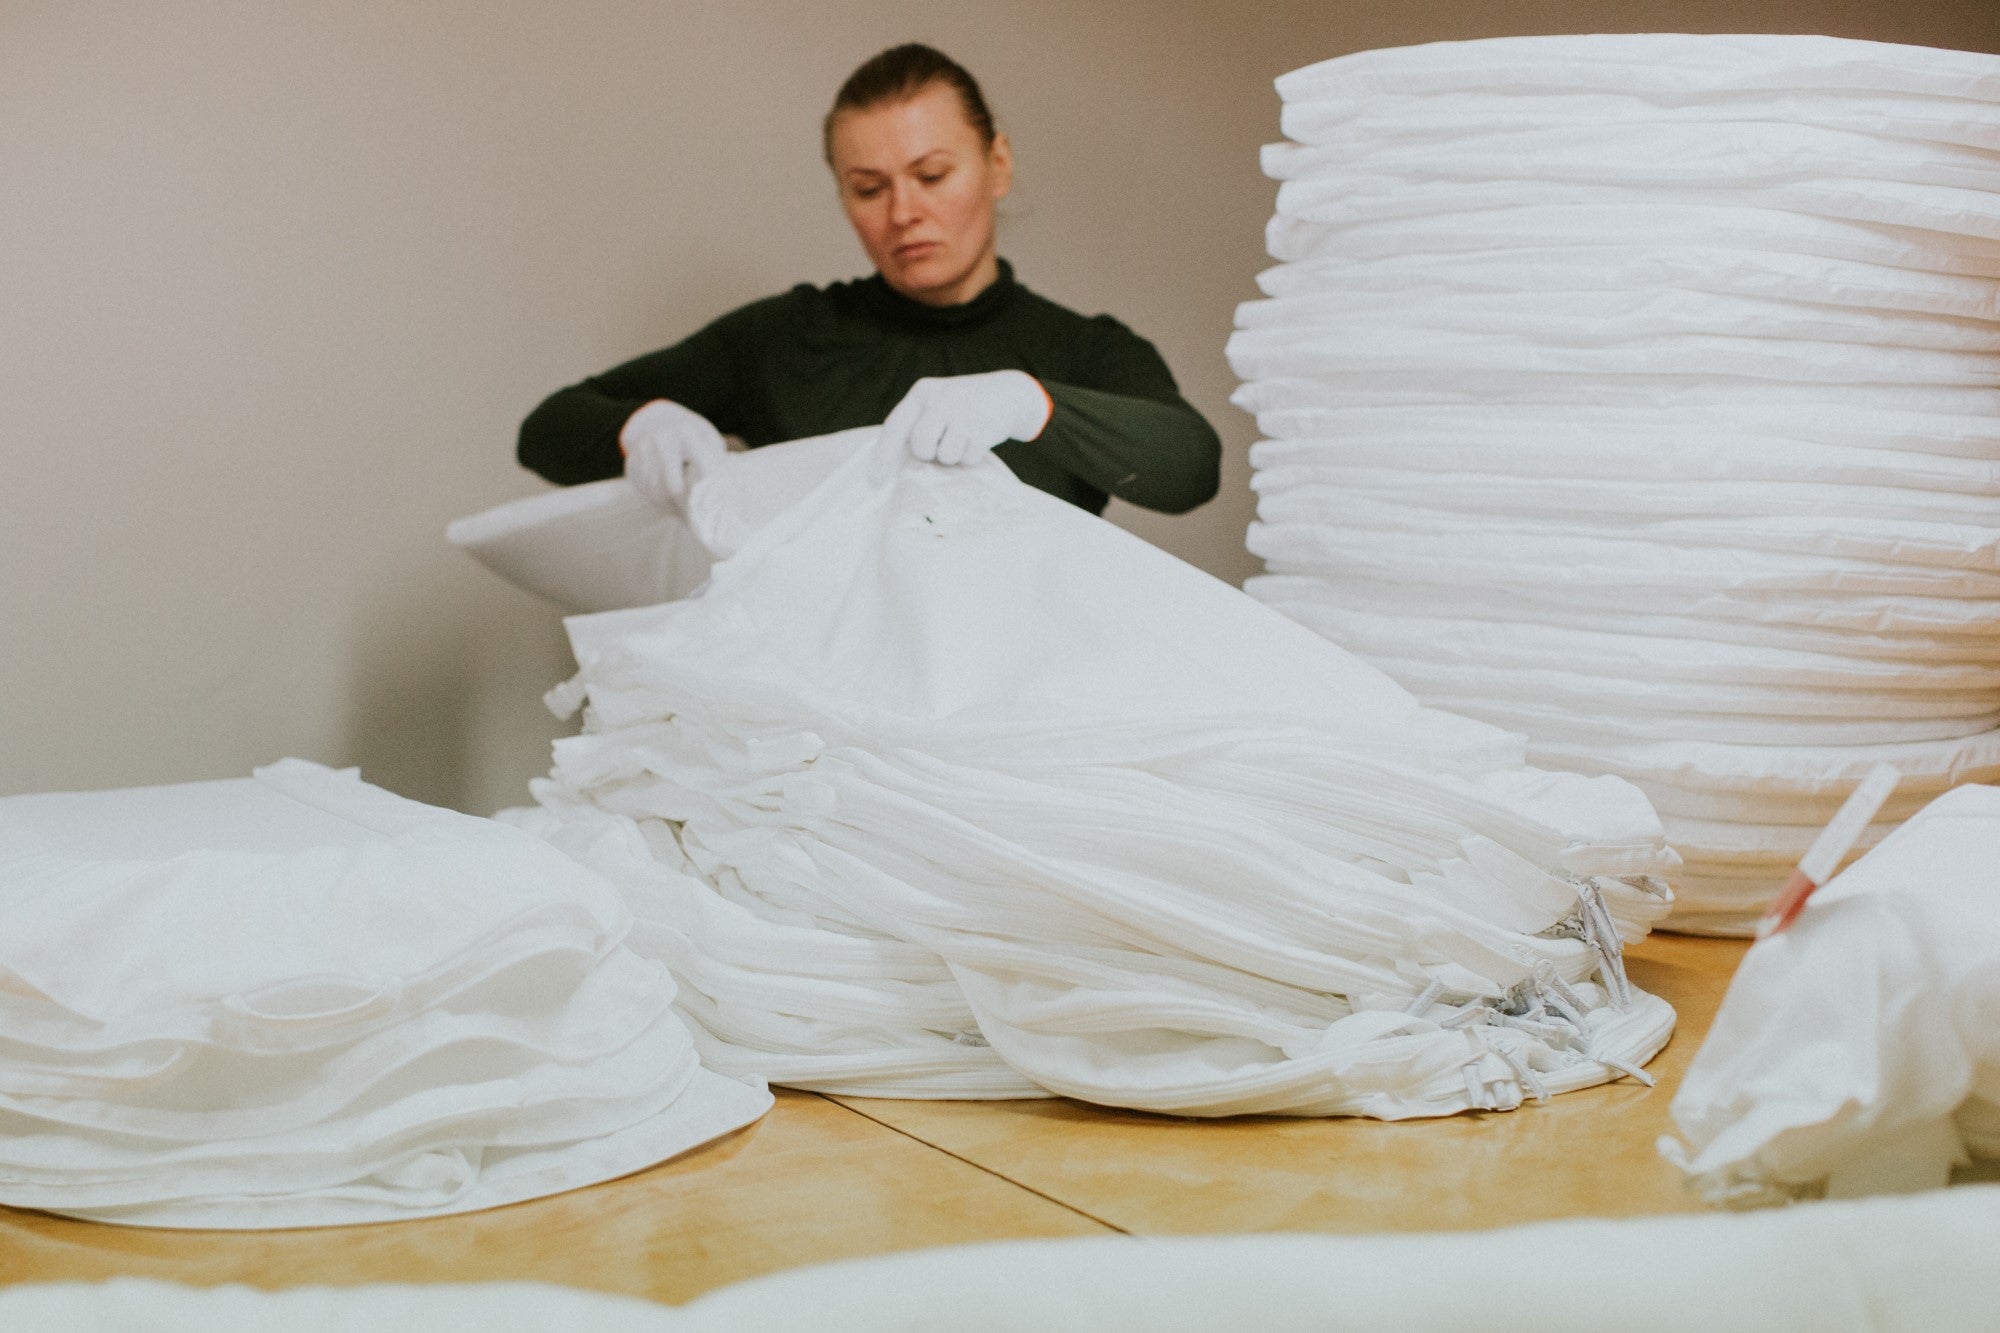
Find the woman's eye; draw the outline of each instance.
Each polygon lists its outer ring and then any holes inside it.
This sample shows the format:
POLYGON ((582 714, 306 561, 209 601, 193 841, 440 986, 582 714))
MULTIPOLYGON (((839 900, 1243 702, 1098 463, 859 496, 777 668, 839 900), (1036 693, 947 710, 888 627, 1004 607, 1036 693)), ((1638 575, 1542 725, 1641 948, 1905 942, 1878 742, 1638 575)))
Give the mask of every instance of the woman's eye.
POLYGON ((869 186, 867 187, 854 187, 851 191, 854 197, 862 199, 870 199, 879 195, 882 191, 882 186, 869 186))
POLYGON ((938 173, 934 174, 921 175, 917 178, 925 185, 934 185, 943 180, 948 173, 938 173))

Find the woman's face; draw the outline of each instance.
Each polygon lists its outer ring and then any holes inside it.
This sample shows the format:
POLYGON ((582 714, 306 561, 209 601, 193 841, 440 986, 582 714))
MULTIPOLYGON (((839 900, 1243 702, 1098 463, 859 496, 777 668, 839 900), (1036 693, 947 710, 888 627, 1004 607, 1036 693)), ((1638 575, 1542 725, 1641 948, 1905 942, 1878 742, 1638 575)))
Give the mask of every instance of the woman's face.
POLYGON ((842 112, 834 120, 830 138, 831 162, 845 212, 870 260, 893 290, 930 305, 954 305, 970 300, 998 275, 994 238, 995 206, 1011 186, 1011 154, 1005 135, 998 135, 989 147, 966 117, 956 91, 944 83, 932 83, 910 98, 842 112))

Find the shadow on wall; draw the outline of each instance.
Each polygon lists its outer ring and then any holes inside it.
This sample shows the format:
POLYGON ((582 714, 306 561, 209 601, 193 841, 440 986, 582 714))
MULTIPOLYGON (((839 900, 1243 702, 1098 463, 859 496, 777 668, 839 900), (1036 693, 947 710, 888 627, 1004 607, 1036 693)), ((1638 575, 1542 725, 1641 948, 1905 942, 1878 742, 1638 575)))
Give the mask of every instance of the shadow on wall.
MULTIPOLYGON (((551 741, 575 729, 549 715, 540 696, 575 670, 555 608, 471 569, 437 568, 433 560, 424 569, 376 579, 358 602, 345 640, 355 645, 343 694, 346 711, 339 732, 340 763, 358 765, 365 779, 411 799, 479 815, 529 802, 528 781, 549 771, 551 741)), ((443 560, 464 559, 448 551, 443 560)))

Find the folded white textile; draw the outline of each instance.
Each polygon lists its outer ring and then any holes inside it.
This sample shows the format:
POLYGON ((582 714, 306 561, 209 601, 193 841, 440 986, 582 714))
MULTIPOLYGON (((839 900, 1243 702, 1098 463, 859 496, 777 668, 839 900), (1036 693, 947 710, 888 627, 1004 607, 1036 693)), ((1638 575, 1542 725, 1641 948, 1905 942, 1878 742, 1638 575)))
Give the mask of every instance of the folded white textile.
POLYGON ((1710 98, 1749 92, 1805 91, 1820 95, 1860 92, 1912 94, 1982 105, 2000 103, 2000 75, 1991 56, 1977 53, 1816 36, 1772 35, 1701 35, 1652 33, 1517 37, 1438 43, 1366 51, 1317 63, 1280 76, 1275 88, 1286 103, 1387 93, 1409 95, 1510 92, 1613 91, 1676 107, 1710 98))
POLYGON ((1810 689, 1786 685, 1712 684, 1695 691, 1672 681, 1624 680, 1614 676, 1555 668, 1488 668, 1447 664, 1385 651, 1377 660, 1385 671, 1436 698, 1454 695, 1500 708, 1539 710, 1547 698, 1558 693, 1580 722, 1600 715, 1625 721, 1593 729, 1599 736, 1626 729, 1648 733, 1639 739, 1662 738, 1677 730, 1719 730, 1745 735, 1766 728, 1782 733, 1777 743, 1804 744, 1808 735, 1853 730, 1976 733, 1990 730, 2000 712, 2000 700, 1989 693, 1879 693, 1864 689, 1810 689))
POLYGON ((1446 293, 1557 294, 1683 294, 1683 299, 1718 296, 1792 302, 1855 311, 1943 316, 1989 322, 2000 318, 2000 283, 1991 277, 1935 273, 1889 264, 1771 250, 1734 249, 1693 240, 1677 245, 1601 245, 1578 250, 1550 246, 1412 253, 1383 257, 1280 264, 1259 274, 1259 286, 1271 300, 1238 306, 1238 327, 1249 328, 1278 323, 1288 316, 1322 319, 1336 315, 1343 301, 1388 295, 1432 296, 1446 293))
POLYGON ((1420 618, 1448 617, 1459 620, 1643 636, 1680 636, 1754 648, 1781 648, 1895 662, 1976 663, 1990 660, 2000 618, 1968 613, 1965 599, 1923 599, 1880 595, 1759 597, 1719 593, 1701 595, 1596 589, 1587 584, 1556 588, 1494 583, 1465 587, 1441 582, 1400 584, 1305 565, 1246 580, 1246 590, 1261 600, 1271 597, 1314 607, 1392 615, 1404 607, 1420 618), (1421 602, 1411 602, 1411 587, 1422 587, 1421 602))
MULTIPOLYGON (((1936 605, 1935 614, 1964 625, 1991 624, 2000 608, 2000 570, 1979 568, 1976 557, 1958 569, 1942 562, 1895 559, 1890 536, 1870 556, 1828 552, 1833 540, 1811 541, 1814 527, 1804 522, 1790 530, 1790 541, 1716 540, 1715 524, 1697 534, 1710 540, 1670 540, 1680 533, 1639 522, 1622 525, 1593 518, 1561 528, 1526 517, 1467 515, 1455 524, 1389 501, 1371 507, 1366 496, 1349 496, 1340 500, 1341 523, 1320 518, 1258 522, 1249 530, 1248 547, 1274 566, 1325 568, 1348 576, 1419 585, 1436 582, 1454 588, 1491 584, 1539 589, 1587 587, 1599 595, 1652 596, 1692 603, 1705 594, 1786 593, 1785 601, 1804 606, 1901 597, 1936 605)), ((1911 544, 1921 550, 1927 530, 1913 523, 1911 544)), ((1273 508, 1283 515, 1289 506, 1274 498, 1273 508)), ((1781 516, 1772 526, 1785 532, 1781 516)))
POLYGON ((1253 446, 1253 462, 1304 462, 1337 457, 1382 463, 1368 450, 1389 450, 1391 462, 1405 450, 1432 448, 1440 465, 1461 466, 1468 451, 1484 471, 1511 471, 1523 476, 1700 477, 1817 481, 1823 484, 1878 484, 1990 494, 1991 470, 2000 451, 2000 422, 1989 418, 1847 408, 1795 398, 1778 408, 1739 401, 1722 407, 1677 403, 1671 417, 1652 406, 1545 407, 1519 402, 1499 417, 1487 408, 1464 405, 1336 405, 1261 410, 1257 425, 1270 439, 1253 446))
POLYGON ((1789 297, 1690 290, 1667 285, 1596 289, 1568 284, 1558 276, 1521 273, 1518 291, 1448 289, 1431 292, 1407 283, 1398 290, 1342 290, 1243 302, 1237 309, 1232 350, 1257 351, 1275 367, 1271 374, 1312 373, 1316 364, 1295 373, 1278 356, 1287 346, 1345 351, 1345 329, 1357 322, 1407 337, 1425 333, 1498 334, 1541 351, 1575 341, 1579 328, 1590 328, 1595 341, 1629 348, 1682 347, 1696 341, 1749 340, 1749 348, 1839 358, 1853 355, 1842 344, 1984 354, 2000 349, 2000 322, 1990 317, 1839 305, 1789 297))
POLYGON ((1231 397, 1231 402, 1256 416, 1287 409, 1403 408, 1428 412, 1504 405, 1509 410, 1660 411, 1714 413, 1720 409, 1740 419, 1773 414, 1828 415, 1851 412, 1864 419, 1983 418, 1990 435, 1992 414, 2000 414, 2000 391, 1980 386, 1819 380, 1804 382, 1713 373, 1601 370, 1591 373, 1514 366, 1503 370, 1456 365, 1444 376, 1416 367, 1351 369, 1329 364, 1310 376, 1288 376, 1248 380, 1231 397))
POLYGON ((2000 123, 1976 102, 1920 94, 1796 89, 1770 92, 1742 91, 1664 104, 1639 92, 1604 87, 1574 90, 1457 90, 1445 96, 1378 91, 1349 96, 1331 95, 1284 101, 1280 126, 1288 138, 1304 146, 1353 142, 1455 140, 1471 134, 1545 128, 1552 123, 1627 128, 1673 125, 1819 127, 1903 141, 2000 149, 2000 123))
POLYGON ((926 1249, 789 1269, 725 1286, 676 1308, 598 1292, 525 1283, 197 1289, 148 1280, 23 1285, 0 1290, 0 1325, 43 1333, 244 1333, 282 1327, 294 1333, 356 1333, 361 1329, 423 1328, 445 1333, 731 1333, 746 1329, 810 1327, 823 1333, 1046 1333, 1050 1330, 1148 1329, 1161 1333, 1216 1333, 1252 1325, 1268 1333, 1452 1333, 1493 1323, 1496 1309, 1545 1333, 1677 1333, 1688 1328, 1734 1333, 1810 1328, 1818 1333, 1984 1333, 2000 1293, 1989 1242, 2000 1223, 2000 1187, 1975 1186, 1917 1196, 1820 1203, 1761 1213, 1559 1221, 1487 1231, 1339 1236, 1290 1234, 1165 1238, 1105 1237, 1016 1241, 926 1249), (1541 1255, 1562 1255, 1592 1277, 1587 1295, 1550 1291, 1541 1255))
POLYGON ((1226 348, 1232 370, 1246 381, 1316 376, 1331 361, 1343 376, 1464 371, 1485 374, 1730 377, 1798 385, 1867 383, 1925 391, 1940 388, 1985 389, 2000 383, 1991 349, 1939 350, 1925 346, 1865 344, 1855 337, 1860 321, 1821 319, 1822 330, 1851 336, 1816 341, 1764 334, 1717 318, 1714 333, 1628 332, 1629 323, 1599 318, 1593 339, 1576 337, 1578 325, 1555 318, 1534 321, 1531 310, 1502 312, 1483 321, 1468 310, 1453 323, 1440 318, 1421 325, 1422 310, 1412 310, 1368 327, 1358 318, 1341 328, 1238 330, 1226 348))
POLYGON ((137 1225, 244 1228, 342 1224, 459 1212, 555 1193, 643 1168, 755 1120, 770 1105, 767 1091, 701 1070, 688 1033, 671 1011, 672 979, 622 944, 631 920, 614 887, 516 830, 403 799, 321 766, 288 759, 241 781, 0 799, 0 1202, 137 1225))
POLYGON ((1435 536, 1467 531, 1520 540, 1575 534, 1601 540, 1638 539, 1661 545, 1820 555, 1975 571, 1974 579, 2000 569, 2000 534, 1990 524, 1997 497, 1915 488, 1710 479, 1697 488, 1684 481, 1523 478, 1466 471, 1443 477, 1411 467, 1369 467, 1323 462, 1266 468, 1256 479, 1259 517, 1268 523, 1302 522, 1435 536))
MULTIPOLYGON (((1526 180, 1511 176, 1431 179, 1366 175, 1335 180, 1287 181, 1279 186, 1276 215, 1316 228, 1347 230, 1440 215, 1481 215, 1528 209, 1564 208, 1576 217, 1569 227, 1538 237, 1538 244, 1559 243, 1586 218, 1633 212, 1660 195, 1642 184, 1592 179, 1526 180)), ((1794 229, 1816 232, 1815 221, 1841 222, 1995 241, 2000 240, 2000 202, 1986 187, 1891 180, 1849 180, 1834 174, 1735 186, 1725 182, 1675 185, 1670 198, 1683 205, 1740 209, 1757 216, 1745 225, 1777 236, 1794 229)), ((1286 252, 1273 257, 1292 260, 1303 256, 1286 252)), ((1503 224, 1501 235, 1519 234, 1503 224)))
POLYGON ((1681 589, 1636 583, 1604 587, 1580 580, 1559 584, 1501 580, 1462 588, 1445 581, 1386 581, 1372 572, 1351 574, 1310 558, 1296 562, 1266 558, 1273 576, 1308 576, 1322 581, 1333 596, 1369 607, 1401 600, 1424 615, 1469 608, 1486 618, 1545 619, 1558 625, 1651 624, 1665 630, 1676 622, 1701 621, 1721 638, 1772 644, 1876 639, 1886 644, 1926 639, 1954 644, 1943 661, 1983 653, 2000 630, 2000 612, 1973 598, 1897 595, 1874 591, 1839 592, 1760 588, 1681 589), (1421 601, 1412 600, 1406 590, 1422 588, 1421 601))
MULTIPOLYGON (((1609 683, 1644 682, 1663 690, 1669 682, 1770 687, 1840 696, 1905 697, 1984 693, 2000 685, 2000 668, 1975 653, 1946 656, 1934 638, 1914 636, 1906 640, 1830 634, 1801 645, 1754 641, 1754 637, 1689 632, 1684 623, 1580 626, 1463 615, 1453 609, 1400 615, 1362 605, 1346 605, 1315 579, 1265 575, 1255 583, 1258 599, 1379 663, 1392 659, 1474 671, 1560 669, 1609 683)), ((1670 698, 1683 701, 1696 696, 1676 692, 1670 698)))
POLYGON ((1934 1188, 1970 1156, 2000 1158, 2000 788, 1967 785, 1938 798, 1815 894, 1792 928, 1755 944, 1739 967, 1717 1019, 1675 1097, 1672 1110, 1681 1138, 1661 1140, 1661 1148, 1711 1200, 1735 1204, 1778 1202, 1807 1192, 1839 1195, 1934 1188))
MULTIPOLYGON (((906 1096, 1065 1095, 1186 1115, 1359 1113, 1393 1118, 1508 1105, 1617 1075, 1651 1057, 1671 1028, 1671 1010, 1625 983, 1616 951, 1667 909, 1654 878, 1672 866, 1651 810, 1630 786, 1525 769, 1516 736, 1426 709, 1374 669, 1134 537, 1020 483, 998 462, 946 469, 893 456, 862 432, 842 442, 855 452, 811 494, 754 529, 690 599, 568 621, 589 703, 584 735, 562 741, 538 810, 510 815, 620 882, 643 923, 633 942, 670 962, 708 1064, 809 1088, 906 1096)), ((690 500, 699 525, 725 526, 740 493, 703 481, 690 500)))
POLYGON ((1903 818, 1959 783, 2000 781, 2000 731, 1965 740, 1909 745, 1834 747, 1716 745, 1691 742, 1651 741, 1621 746, 1603 743, 1580 745, 1548 739, 1530 746, 1552 767, 1576 771, 1616 773, 1657 794, 1660 806, 1687 816, 1819 826, 1830 820, 1858 782, 1876 765, 1886 763, 1902 775, 1898 788, 1883 809, 1885 818, 1903 818), (1699 798, 1711 803, 1704 808, 1689 808, 1699 798))
MULTIPOLYGON (((1815 123, 1809 110, 1801 121, 1683 120, 1666 114, 1654 120, 1580 124, 1563 118, 1564 109, 1544 108, 1539 122, 1487 127, 1462 126, 1425 140, 1409 135, 1379 136, 1352 134, 1318 145, 1279 143, 1265 146, 1261 163, 1266 176, 1287 183, 1348 182, 1380 176, 1419 183, 1456 180, 1639 184, 1648 189, 1771 186, 1825 178, 1848 188, 1897 182, 1990 193, 2000 172, 1989 149, 1948 142, 1860 133, 1815 123)), ((1960 118, 1984 138, 2000 130, 2000 104, 1959 107, 1960 118)))
POLYGON ((1774 253, 1892 266, 1929 274, 2000 278, 2000 240, 1920 227, 1789 212, 1735 200, 1718 192, 1649 199, 1633 191, 1631 197, 1600 195, 1588 203, 1530 200, 1497 207, 1490 199, 1431 200, 1436 211, 1418 215, 1315 221, 1279 213, 1266 224, 1266 249, 1273 258, 1291 263, 1397 259, 1407 256, 1489 254, 1505 260, 1511 252, 1560 247, 1587 255, 1597 250, 1619 253, 1682 249, 1692 243, 1753 257, 1774 253))

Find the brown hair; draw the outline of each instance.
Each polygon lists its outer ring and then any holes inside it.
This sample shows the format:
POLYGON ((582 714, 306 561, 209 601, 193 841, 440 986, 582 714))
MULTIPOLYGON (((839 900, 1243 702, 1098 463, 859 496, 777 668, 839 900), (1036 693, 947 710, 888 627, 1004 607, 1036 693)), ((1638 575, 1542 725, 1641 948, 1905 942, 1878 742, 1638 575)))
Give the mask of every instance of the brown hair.
POLYGON ((855 69, 841 86, 823 123, 823 153, 830 166, 832 129, 837 116, 844 111, 866 109, 885 102, 905 100, 940 82, 954 89, 967 120, 989 148, 997 135, 994 120, 976 80, 965 68, 938 50, 920 43, 907 43, 884 50, 855 69))

